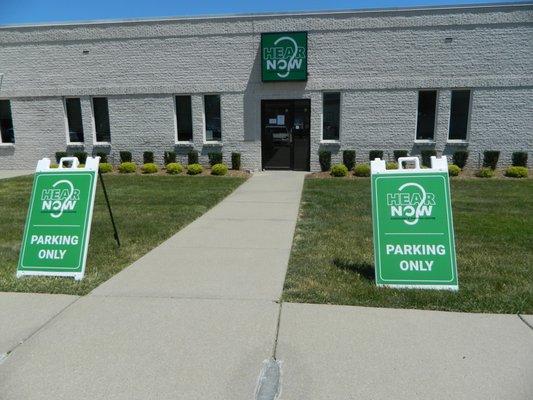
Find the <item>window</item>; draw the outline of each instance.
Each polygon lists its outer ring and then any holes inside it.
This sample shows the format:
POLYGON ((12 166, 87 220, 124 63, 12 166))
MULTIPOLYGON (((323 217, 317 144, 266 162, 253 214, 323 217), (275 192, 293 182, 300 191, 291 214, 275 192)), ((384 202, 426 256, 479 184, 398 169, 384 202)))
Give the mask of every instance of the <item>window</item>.
POLYGON ((425 90, 423 91, 419 91, 418 100, 417 126, 416 131, 416 140, 426 140, 433 141, 434 137, 436 114, 437 90, 425 90))
POLYGON ((83 127, 82 122, 81 107, 80 98, 65 98, 65 106, 67 121, 68 139, 69 143, 84 143, 84 138, 83 127))
POLYGON ((176 96, 175 98, 177 126, 177 138, 178 142, 189 142, 193 140, 192 119, 191 96, 176 96))
POLYGON ((452 90, 451 99, 450 121, 449 132, 449 140, 461 140, 465 141, 467 138, 471 91, 469 90, 452 90))
POLYGON ((15 142, 10 102, 9 100, 0 100, 0 129, 1 137, 0 143, 13 143, 15 142))
POLYGON ((323 125, 322 140, 332 140, 339 141, 340 121, 340 93, 323 93, 323 125))
POLYGON ((110 128, 108 106, 108 101, 106 97, 95 97, 92 99, 93 103, 93 110, 95 130, 96 142, 111 142, 110 132, 110 128))
POLYGON ((221 141, 221 118, 220 95, 205 95, 204 98, 205 127, 205 141, 221 141))

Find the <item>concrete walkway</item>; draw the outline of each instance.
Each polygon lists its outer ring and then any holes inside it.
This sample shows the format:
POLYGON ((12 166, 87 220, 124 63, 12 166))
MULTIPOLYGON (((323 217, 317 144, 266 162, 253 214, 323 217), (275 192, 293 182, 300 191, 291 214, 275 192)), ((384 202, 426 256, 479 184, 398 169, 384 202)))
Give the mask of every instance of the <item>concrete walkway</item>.
MULTIPOLYGON (((516 315, 475 314, 283 303, 279 303, 296 221, 304 175, 298 172, 257 173, 217 206, 85 297, 37 295, 0 294, 0 353, 11 353, 0 361, 0 399, 18 399, 253 399, 262 361, 275 355, 282 363, 282 399, 533 399, 533 330, 516 315)), ((524 315, 524 320, 533 322, 533 317, 524 315)))

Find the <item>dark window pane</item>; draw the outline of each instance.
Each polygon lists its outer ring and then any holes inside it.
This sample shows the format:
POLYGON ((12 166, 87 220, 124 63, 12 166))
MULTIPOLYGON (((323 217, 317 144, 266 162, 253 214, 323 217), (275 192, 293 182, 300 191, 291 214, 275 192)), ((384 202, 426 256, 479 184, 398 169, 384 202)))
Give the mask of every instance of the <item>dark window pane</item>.
POLYGON ((323 140, 339 140, 340 112, 340 93, 323 93, 323 140))
POLYGON ((178 137, 178 141, 192 141, 193 136, 192 133, 192 119, 191 100, 191 96, 176 96, 176 111, 177 121, 178 137))
POLYGON ((437 91, 419 91, 418 102, 418 112, 417 123, 416 140, 434 140, 434 134, 436 110, 437 91))
POLYGON ((470 102, 470 90, 453 90, 451 100, 450 122, 449 135, 449 139, 462 140, 466 140, 467 136, 469 114, 470 102))
POLYGON ((93 106, 94 116, 96 135, 96 142, 110 142, 110 128, 108 108, 108 102, 107 98, 103 97, 94 97, 93 100, 93 106))
POLYGON ((220 95, 204 95, 205 121, 206 141, 221 141, 221 124, 220 101, 220 95))
POLYGON ((66 98, 65 101, 67 117, 68 125, 69 141, 73 143, 82 142, 84 141, 80 99, 78 98, 66 98))
POLYGON ((0 123, 1 143, 15 143, 13 125, 11 111, 10 100, 0 100, 0 123))

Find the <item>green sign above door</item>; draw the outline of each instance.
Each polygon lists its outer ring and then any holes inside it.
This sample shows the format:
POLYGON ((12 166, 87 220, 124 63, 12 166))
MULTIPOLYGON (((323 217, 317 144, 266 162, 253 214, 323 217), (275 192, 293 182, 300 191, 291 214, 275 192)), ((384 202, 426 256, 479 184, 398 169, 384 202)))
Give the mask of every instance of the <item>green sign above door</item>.
POLYGON ((78 280, 83 278, 89 238, 96 184, 99 158, 87 157, 85 168, 78 168, 78 159, 66 158, 62 159, 58 169, 49 169, 50 159, 44 159, 39 162, 35 175, 19 260, 17 272, 18 277, 25 275, 40 275, 71 276, 78 280), (72 161, 72 166, 68 168, 63 167, 64 162, 72 161))
POLYGON ((399 158, 399 170, 386 170, 384 161, 378 159, 371 162, 372 176, 372 201, 376 284, 381 286, 458 290, 458 283, 449 182, 446 159, 432 157, 432 169, 419 169, 418 158, 399 158), (415 161, 416 167, 412 169, 402 169, 402 161, 415 161))
POLYGON ((262 82, 277 81, 307 81, 307 32, 287 32, 285 33, 263 33, 261 36, 261 55, 262 77, 262 82))

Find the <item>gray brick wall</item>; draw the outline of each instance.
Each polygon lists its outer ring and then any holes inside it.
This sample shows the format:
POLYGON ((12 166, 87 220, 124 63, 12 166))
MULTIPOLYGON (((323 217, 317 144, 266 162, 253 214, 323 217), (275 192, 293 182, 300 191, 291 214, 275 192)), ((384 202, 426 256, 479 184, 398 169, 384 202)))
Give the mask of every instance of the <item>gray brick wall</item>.
POLYGON ((332 150, 334 163, 340 161, 344 149, 356 149, 358 161, 366 161, 370 150, 383 150, 392 157, 393 149, 406 149, 417 155, 422 147, 414 143, 416 124, 417 90, 427 88, 439 89, 435 150, 440 154, 452 154, 455 149, 464 147, 447 143, 451 88, 472 88, 473 100, 467 150, 471 152, 469 166, 476 167, 479 153, 489 149, 502 150, 502 162, 508 163, 512 151, 527 150, 531 159, 533 116, 533 61, 531 49, 533 7, 529 5, 510 5, 373 12, 319 13, 295 15, 177 19, 156 21, 0 28, 0 98, 11 99, 16 141, 16 146, 0 145, 0 169, 33 167, 37 159, 67 149, 63 96, 81 96, 85 141, 83 151, 110 151, 112 160, 118 163, 118 150, 131 150, 137 161, 141 161, 143 151, 154 151, 160 163, 164 151, 176 149, 183 163, 190 148, 198 150, 206 164, 208 151, 221 150, 229 164, 231 151, 241 152, 243 167, 256 169, 261 167, 260 99, 311 98, 311 169, 318 170, 318 151, 323 148, 332 150), (260 83, 260 32, 305 30, 309 32, 309 81, 302 83, 260 83), (341 141, 335 145, 321 143, 322 93, 325 89, 342 91, 341 141), (204 145, 203 135, 203 96, 207 93, 221 94, 223 142, 218 146, 204 145), (174 94, 192 94, 194 146, 175 146, 174 94), (94 145, 90 95, 108 95, 112 139, 110 147, 94 145))

